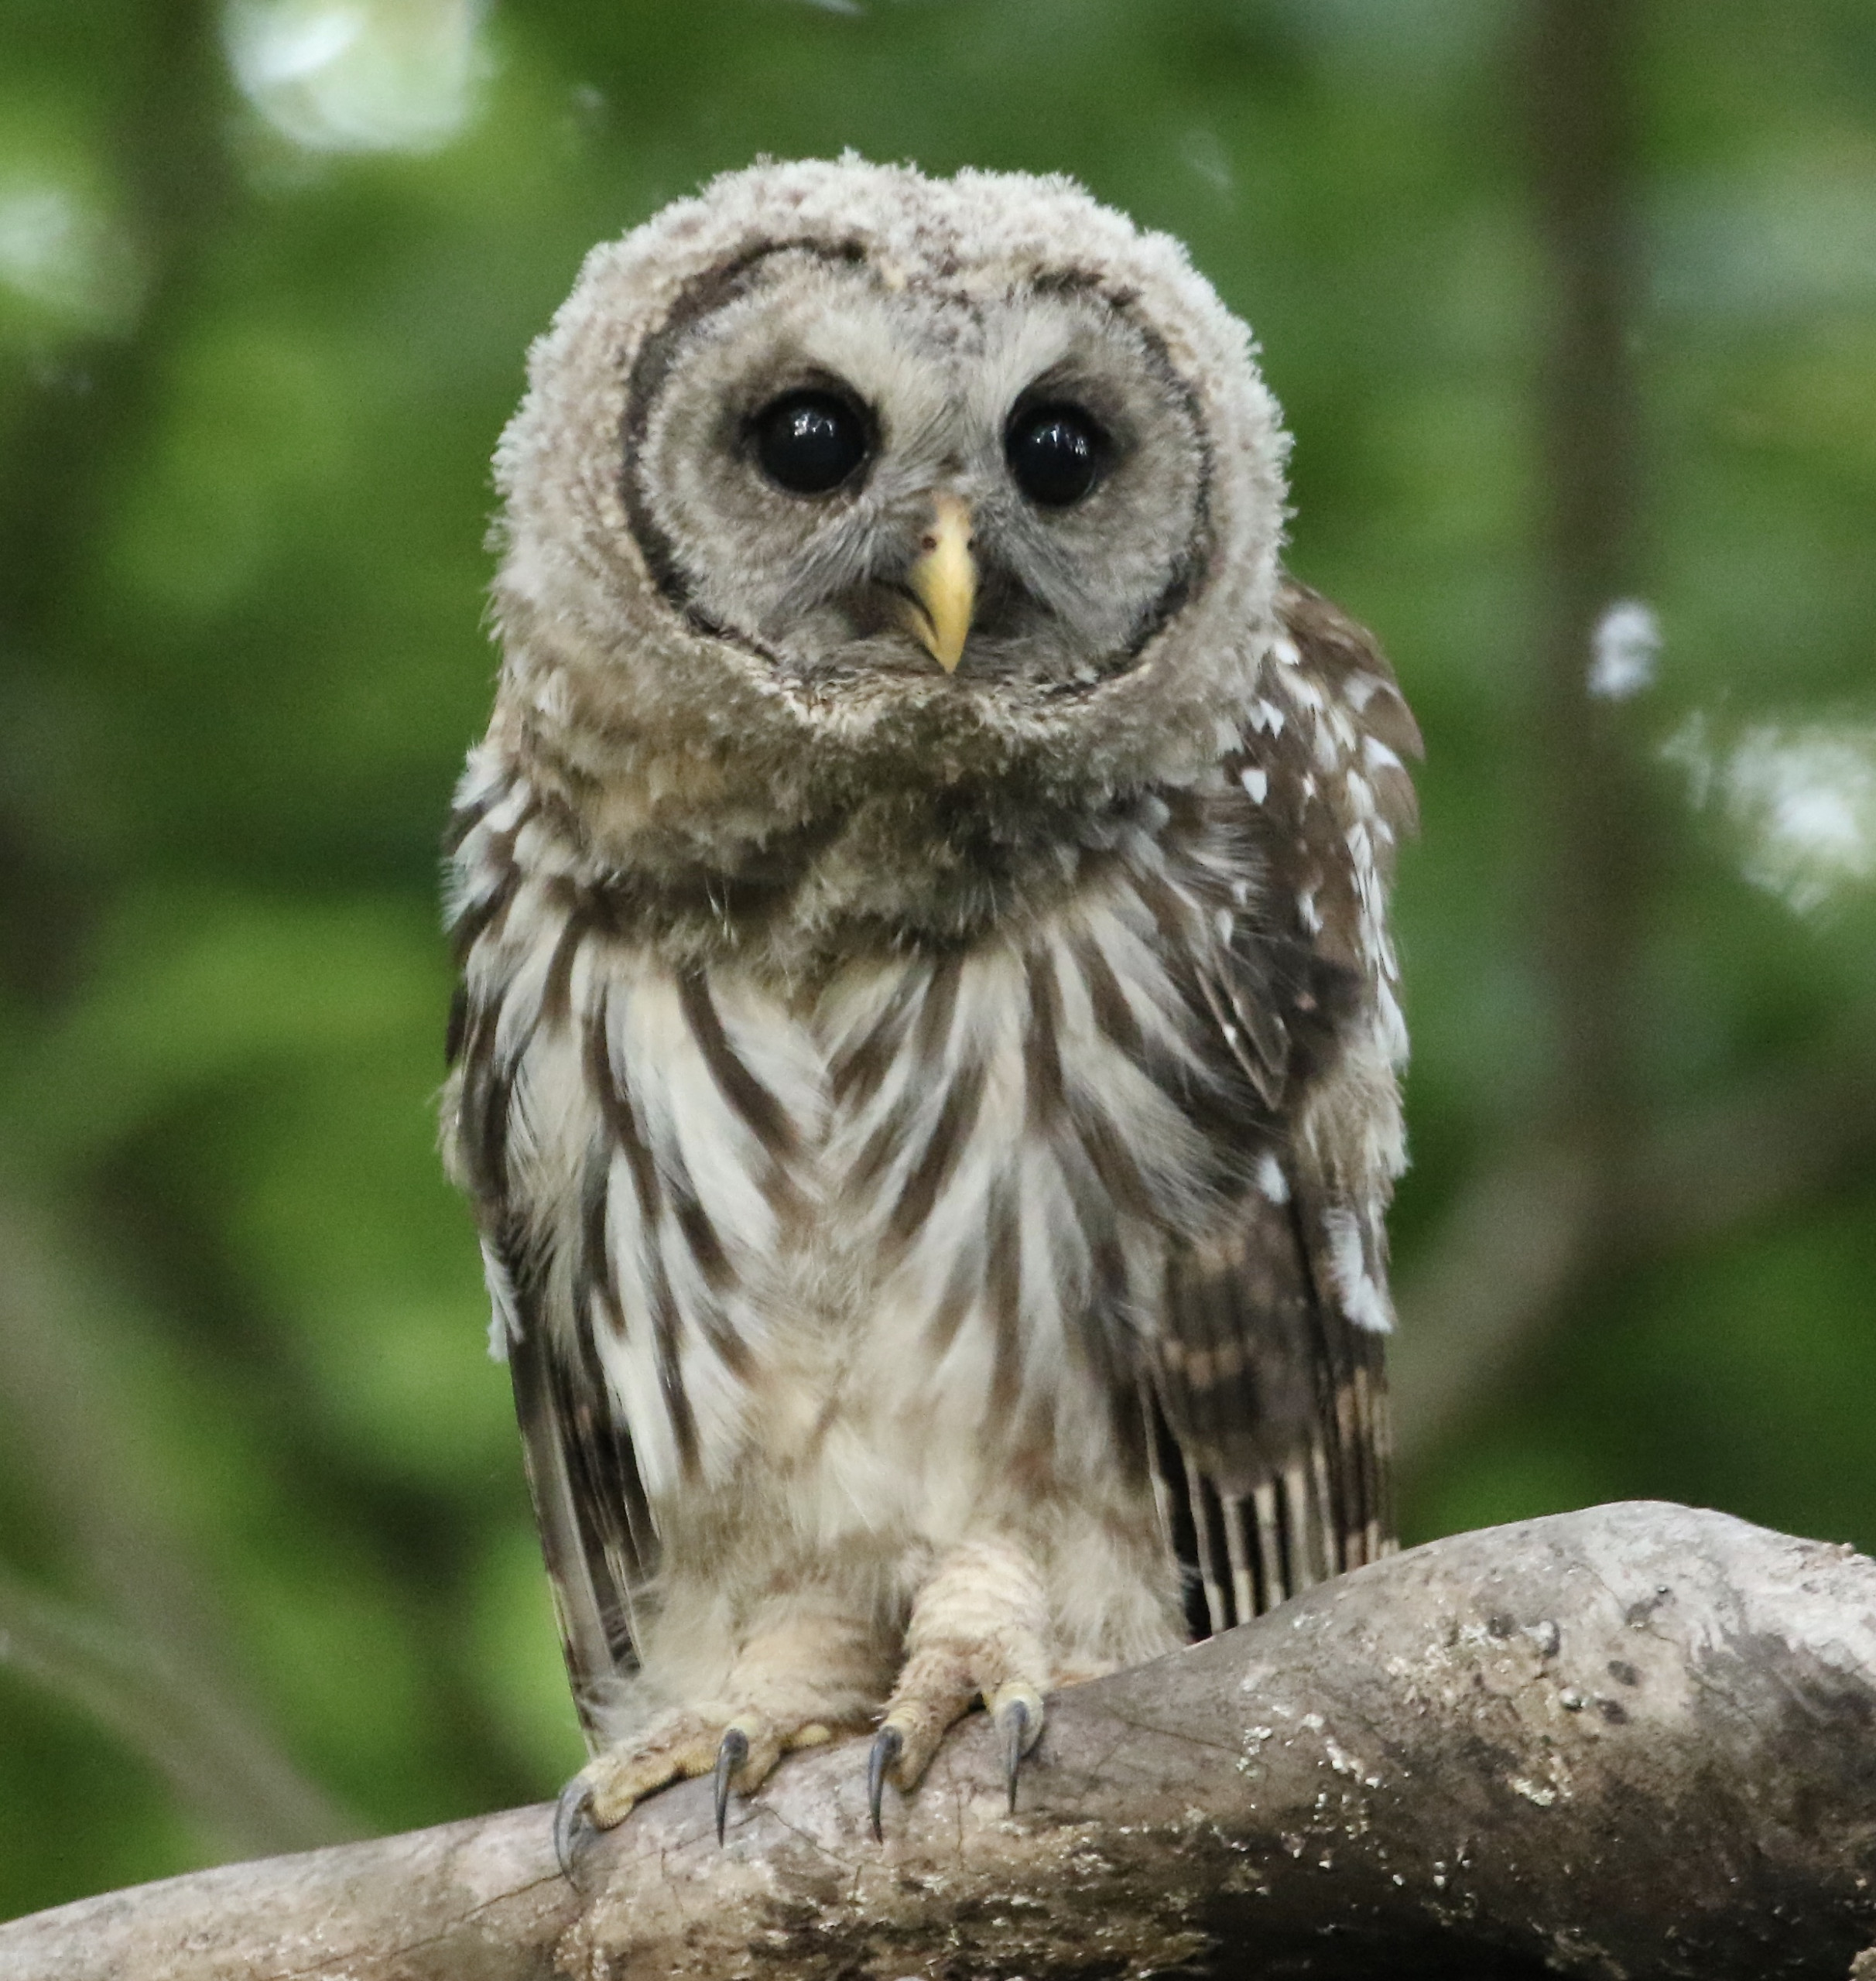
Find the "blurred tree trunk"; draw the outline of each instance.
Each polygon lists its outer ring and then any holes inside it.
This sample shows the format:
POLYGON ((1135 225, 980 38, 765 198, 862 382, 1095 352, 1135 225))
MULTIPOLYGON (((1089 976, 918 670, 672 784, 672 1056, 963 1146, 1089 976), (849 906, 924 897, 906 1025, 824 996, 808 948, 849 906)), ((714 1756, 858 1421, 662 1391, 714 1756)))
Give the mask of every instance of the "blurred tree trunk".
MULTIPOLYGON (((0 644, 29 663, 12 694, 32 695, 31 669, 95 642, 101 615, 114 638, 122 629, 100 612, 91 576, 99 528, 113 498, 112 483, 145 437, 160 400, 166 363, 197 301, 201 264, 217 238, 215 224, 230 200, 234 178, 224 135, 231 108, 214 9, 202 0, 164 0, 113 21, 92 65, 111 112, 101 121, 113 139, 118 177, 133 204, 130 228, 147 265, 148 288, 135 336, 79 344, 44 367, 0 452, 0 644)), ((39 1008, 53 1008, 75 980, 97 905, 98 876, 74 858, 70 832, 35 815, 36 778, 0 778, 0 982, 39 1008)))
POLYGON ((1625 1225, 1621 1182, 1636 1145, 1643 1108, 1636 1065, 1636 954, 1648 913, 1657 827, 1618 702, 1587 692, 1597 627, 1611 606, 1631 594, 1638 575, 1642 483, 1640 394, 1632 357, 1638 256, 1635 235, 1637 0, 1534 0, 1528 73, 1532 195, 1546 265, 1546 340, 1539 391, 1539 542, 1543 590, 1534 756, 1540 799, 1542 939, 1556 1030, 1555 1110, 1558 1127, 1589 1163, 1593 1180, 1586 1210, 1599 1245, 1616 1243, 1625 1225))
MULTIPOLYGON (((0 1341, 5 1347, 8 1456, 59 1527, 84 1590, 76 1603, 0 1570, 0 1661, 88 1712, 161 1773, 207 1846, 223 1853, 301 1846, 352 1833, 357 1827, 291 1761, 240 1675, 206 1571, 158 1510, 135 1402, 122 1394, 122 1315, 141 1302, 111 1283, 98 1233, 121 1237, 122 1220, 91 1175, 0 1174, 0 1341)), ((197 0, 164 0, 99 50, 95 69, 149 283, 135 336, 79 347, 59 359, 26 396, 0 462, 0 645, 26 660, 7 710, 26 733, 71 721, 63 708, 43 724, 19 718, 43 687, 33 669, 119 630, 103 615, 90 577, 114 486, 160 410, 168 363, 197 303, 202 267, 234 186, 225 132, 231 104, 214 9, 197 0)), ((55 1026, 81 970, 104 894, 93 848, 75 855, 70 830, 36 814, 37 778, 0 778, 0 983, 34 1018, 55 1026)))
POLYGON ((1636 1186, 1650 1162, 1648 1110, 1640 1069, 1638 957, 1659 883, 1657 850, 1672 823, 1660 817, 1621 702, 1589 691, 1598 628, 1611 606, 1632 595, 1642 565, 1642 425, 1633 327, 1642 274, 1638 237, 1638 52, 1644 11, 1635 0, 1532 0, 1511 44, 1515 101, 1522 106, 1526 180, 1542 266, 1535 419, 1538 508, 1534 518, 1539 604, 1527 750, 1534 806, 1530 912, 1550 1025, 1548 1100, 1521 1138, 1493 1154, 1401 1302, 1409 1322, 1397 1373, 1403 1449, 1412 1457, 1450 1434, 1590 1282, 1621 1270, 1662 1234, 1644 1228, 1636 1186))

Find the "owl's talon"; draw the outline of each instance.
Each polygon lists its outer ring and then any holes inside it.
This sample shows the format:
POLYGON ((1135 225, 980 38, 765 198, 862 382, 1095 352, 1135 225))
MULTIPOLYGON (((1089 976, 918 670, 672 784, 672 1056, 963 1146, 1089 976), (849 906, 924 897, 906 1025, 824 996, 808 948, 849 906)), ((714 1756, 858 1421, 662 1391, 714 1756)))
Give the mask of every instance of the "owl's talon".
POLYGON ((588 1846, 597 1829, 591 1815, 594 1791, 592 1784, 584 1774, 574 1776, 563 1788, 556 1801, 553 1829, 554 1849, 560 1870, 570 1883, 578 1884, 575 1873, 577 1860, 588 1846))
POLYGON ((1009 1700, 996 1714, 996 1723, 1003 1739, 1008 1813, 1015 1813, 1018 1774, 1030 1723, 1030 1716, 1027 1703, 1020 1698, 1009 1700))
POLYGON ((750 1743, 746 1732, 733 1725, 724 1732, 717 1751, 714 1774, 714 1813, 717 1836, 720 1846, 724 1842, 727 1805, 732 1779, 749 1757, 750 1743))
POLYGON ((1023 1757, 1034 1747, 1043 1729, 1044 1710, 1041 1694, 1019 1678, 1005 1683, 985 1699, 992 1719, 1002 1742, 1009 1813, 1015 1814, 1018 1773, 1023 1757))
POLYGON ((904 1745, 903 1734, 899 1728, 890 1724, 881 1726, 870 1750, 868 1771, 868 1808, 871 1829, 876 1842, 883 1842, 882 1809, 883 1788, 888 1771, 900 1757, 904 1745))

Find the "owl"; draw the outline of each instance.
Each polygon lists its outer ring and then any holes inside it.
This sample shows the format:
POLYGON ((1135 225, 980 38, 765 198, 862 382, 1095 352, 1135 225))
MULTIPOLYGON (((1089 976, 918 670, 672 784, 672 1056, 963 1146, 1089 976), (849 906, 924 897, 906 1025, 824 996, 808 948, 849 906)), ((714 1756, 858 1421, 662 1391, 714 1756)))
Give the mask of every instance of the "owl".
POLYGON ((594 254, 530 362, 529 391, 497 452, 499 679, 492 722, 460 782, 449 841, 448 911, 460 970, 443 1111, 447 1159, 473 1200, 570 1675, 592 1758, 560 1799, 561 1856, 670 1780, 714 1772, 717 1821, 790 1750, 869 1728, 872 1828, 887 1784, 912 1791, 951 1723, 981 1701, 994 1719, 1012 1795, 1053 1691, 1220 1630, 1392 1547, 1382 1343, 1391 1324, 1384 1213, 1404 1155, 1397 1076, 1406 1050, 1386 900, 1419 737, 1386 662, 1357 624, 1281 570, 1287 441, 1246 333, 1169 238, 1141 231, 1065 180, 967 171, 948 181, 847 158, 734 173, 594 254))

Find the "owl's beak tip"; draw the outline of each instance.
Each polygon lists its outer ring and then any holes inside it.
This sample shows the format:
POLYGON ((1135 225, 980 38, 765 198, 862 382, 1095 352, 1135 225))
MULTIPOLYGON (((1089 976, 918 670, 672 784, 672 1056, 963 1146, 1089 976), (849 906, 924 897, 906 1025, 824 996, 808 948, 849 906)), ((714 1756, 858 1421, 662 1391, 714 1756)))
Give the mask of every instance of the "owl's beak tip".
POLYGON ((907 575, 913 610, 908 614, 909 628, 948 675, 954 672, 962 657, 974 611, 977 571, 971 553, 972 521, 969 505, 956 494, 945 493, 935 498, 932 524, 923 542, 920 555, 907 575))

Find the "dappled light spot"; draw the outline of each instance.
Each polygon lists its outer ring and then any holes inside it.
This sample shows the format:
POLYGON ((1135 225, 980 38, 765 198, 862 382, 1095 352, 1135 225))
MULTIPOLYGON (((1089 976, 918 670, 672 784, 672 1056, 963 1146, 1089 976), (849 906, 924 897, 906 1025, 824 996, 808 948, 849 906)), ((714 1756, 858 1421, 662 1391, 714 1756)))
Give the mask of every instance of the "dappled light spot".
POLYGON ((1664 744, 1662 754, 1687 772, 1691 801, 1697 809, 1714 805, 1741 838, 1740 864, 1744 877, 1805 915, 1823 910, 1843 893, 1876 882, 1876 726, 1866 724, 1751 724, 1728 737, 1716 737, 1707 716, 1697 712, 1664 744))
POLYGON ((1627 700, 1652 684, 1662 643, 1659 622, 1652 608, 1642 600, 1623 600, 1611 604, 1594 628, 1587 683, 1588 693, 1601 700, 1627 700))
POLYGON ((1207 126, 1196 126, 1186 132, 1179 145, 1180 158, 1187 168, 1218 195, 1229 197, 1234 189, 1235 176, 1230 154, 1216 131, 1207 126))
POLYGON ((137 313, 143 289, 142 268, 131 243, 99 207, 70 186, 50 180, 23 179, 0 184, 0 286, 74 327, 99 330, 127 330, 137 313))
POLYGON ((282 136, 307 149, 329 152, 432 151, 459 135, 473 116, 483 61, 478 36, 484 11, 478 0, 231 0, 225 17, 225 43, 236 82, 254 108, 282 136))

